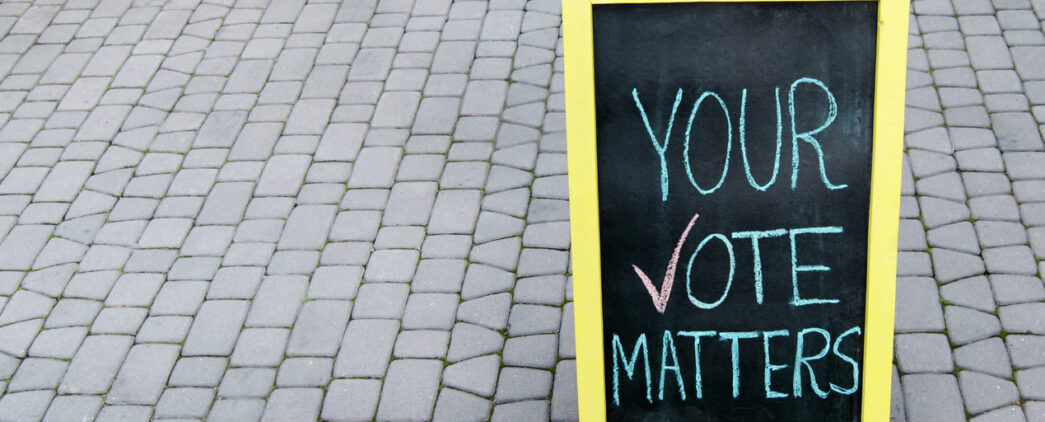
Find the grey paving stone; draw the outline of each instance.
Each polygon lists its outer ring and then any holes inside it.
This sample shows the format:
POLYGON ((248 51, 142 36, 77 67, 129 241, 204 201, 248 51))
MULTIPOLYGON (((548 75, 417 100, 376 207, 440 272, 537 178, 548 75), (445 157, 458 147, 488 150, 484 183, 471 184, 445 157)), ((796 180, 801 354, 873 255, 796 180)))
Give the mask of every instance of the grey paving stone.
POLYGON ((1033 225, 1041 225, 1045 224, 1045 206, 1037 203, 1033 203, 1029 204, 1024 204, 1020 206, 1021 216, 1024 224, 1033 225))
POLYGON ((320 417, 326 420, 368 421, 374 418, 378 404, 381 385, 381 381, 369 379, 339 379, 331 382, 327 390, 320 417))
POLYGON ((133 307, 121 308, 107 308, 102 310, 92 324, 91 329, 91 334, 126 334, 133 335, 138 331, 146 316, 148 311, 146 309, 133 307))
POLYGON ((921 179, 916 182, 916 189, 919 195, 923 195, 956 201, 964 202, 966 198, 965 192, 959 175, 955 172, 948 172, 921 179))
POLYGON ((561 315, 561 309, 547 306, 518 304, 512 307, 508 323, 508 334, 511 336, 517 336, 534 334, 555 333, 559 327, 561 315))
POLYGON ((462 361, 447 367, 443 374, 443 383, 448 386, 485 397, 490 397, 494 395, 501 360, 495 355, 487 355, 462 361))
POLYGON ((463 299, 470 299, 512 289, 515 278, 511 273, 494 267, 480 264, 473 264, 469 266, 464 278, 464 286, 461 293, 463 299))
POLYGON ((177 345, 143 344, 131 348, 106 398, 106 402, 110 404, 139 404, 148 405, 155 404, 159 398, 177 358, 180 349, 177 345))
POLYGON ((518 273, 519 276, 526 276, 556 274, 561 274, 566 272, 569 259, 568 253, 564 251, 534 248, 527 248, 523 250, 519 260, 518 273))
POLYGON ((29 391, 6 394, 3 398, 0 398, 0 412, 6 415, 18 415, 28 420, 40 420, 44 415, 55 394, 54 391, 41 390, 39 391, 29 391))
POLYGON ((569 234, 569 222, 551 222, 540 224, 532 224, 527 227, 523 237, 523 245, 529 247, 563 249, 567 249, 570 243, 569 234))
POLYGON ((1027 368, 1041 366, 1045 360, 1045 354, 1041 353, 1045 350, 1045 337, 1033 335, 1018 335, 1012 334, 1005 337, 1005 344, 1011 357, 1011 366, 1018 368, 1027 368))
POLYGON ((450 388, 445 388, 440 391, 439 397, 434 411, 433 418, 434 421, 477 421, 486 420, 490 415, 491 403, 487 400, 450 388))
POLYGON ((985 270, 985 263, 978 256, 946 249, 933 248, 932 253, 933 257, 934 271, 936 278, 942 282, 948 282, 976 275, 983 274, 985 270))
POLYGON ((449 339, 449 332, 441 330, 412 330, 401 332, 397 337, 393 353, 396 358, 431 358, 440 359, 445 357, 447 351, 449 339))
POLYGON ((0 269, 11 270, 27 270, 32 267, 32 263, 36 256, 41 250, 53 231, 53 226, 41 225, 19 225, 10 231, 0 245, 0 256, 4 257, 0 262, 0 269))
POLYGON ((1020 395, 1024 398, 1035 400, 1041 400, 1045 395, 1045 383, 1042 382, 1042 368, 1021 370, 1016 373, 1016 382, 1020 391, 1020 395))
POLYGON ((968 219, 972 214, 966 205, 933 197, 919 196, 919 202, 922 207, 922 213, 926 227, 931 229, 965 219, 968 219))
POLYGON ((351 306, 347 301, 317 300, 306 303, 298 316, 291 334, 286 354, 290 356, 335 356, 341 342, 341 337, 345 331, 351 306))
POLYGON ((499 112, 503 106, 507 92, 507 83, 503 81, 483 80, 477 80, 469 83, 464 95, 461 110, 461 114, 474 115, 495 114, 499 112))
POLYGON ((977 221, 976 226, 977 233, 982 247, 987 248, 1002 246, 1008 246, 1022 244, 1026 244, 1028 240, 1028 231, 1020 224, 1012 222, 1004 222, 983 220, 985 221, 977 221))
POLYGON ((399 318, 404 310, 409 288, 407 285, 399 283, 367 283, 361 287, 354 303, 353 318, 399 318))
POLYGON ((29 356, 38 357, 47 357, 59 359, 72 359, 77 349, 81 344, 87 333, 86 327, 66 327, 64 328, 56 328, 41 331, 34 340, 28 351, 29 356))
POLYGON ((355 297, 355 291, 363 277, 363 268, 356 266, 320 266, 312 276, 308 284, 308 290, 307 295, 310 298, 325 299, 350 299, 355 297))
POLYGON ((945 318, 947 322, 948 334, 952 342, 958 345, 961 345, 1000 334, 1002 327, 998 320, 998 318, 992 315, 971 309, 958 306, 947 306, 945 309, 945 318))
POLYGON ((530 204, 527 214, 527 222, 532 223, 536 223, 558 221, 565 221, 569 219, 569 210, 568 201, 552 199, 534 199, 530 204))
POLYGON ((247 313, 248 303, 243 301, 214 300, 204 302, 197 314, 195 320, 185 341, 182 350, 182 356, 198 356, 202 355, 221 356, 229 355, 233 350, 235 342, 247 313))
POLYGON ((481 327, 465 323, 459 323, 452 329, 450 348, 448 352, 447 359, 451 362, 457 362, 471 357, 480 356, 496 352, 502 349, 504 340, 503 335, 497 332, 481 327))
POLYGON ((327 234, 334 221, 337 208, 333 206, 315 206, 301 206, 295 207, 287 221, 277 247, 281 249, 303 249, 314 250, 319 249, 325 244, 327 234))
POLYGON ((1020 304, 1004 306, 999 308, 999 316, 1002 322, 1002 327, 1007 331, 1011 333, 1022 333, 1045 334, 1045 318, 1042 317, 1045 312, 1045 304, 1039 303, 1027 303, 1025 304, 1020 304))
POLYGON ((979 310, 986 312, 994 312, 996 308, 990 284, 985 276, 975 276, 950 283, 940 287, 940 294, 941 298, 951 304, 962 306, 979 310))
POLYGON ((1009 246, 983 250, 984 262, 988 271, 995 274, 1002 273, 1032 275, 1037 274, 1036 262, 1032 250, 1026 246, 1009 246))
POLYGON ((552 383, 552 375, 548 371, 533 369, 505 367, 501 371, 495 396, 495 403, 501 403, 535 399, 544 399, 548 397, 551 391, 552 383))
POLYGON ((382 399, 378 407, 377 418, 383 420, 410 419, 427 419, 433 411, 442 365, 440 361, 426 360, 402 359, 392 362, 389 368, 382 391, 382 399))
POLYGON ((224 398, 262 398, 271 393, 274 386, 274 382, 277 370, 269 368, 231 368, 226 370, 217 391, 218 396, 224 398))
POLYGON ((1045 154, 1030 152, 1012 152, 1003 155, 1009 176, 1015 179, 1041 178, 1045 177, 1045 173, 1038 164, 1043 159, 1045 159, 1045 154))
POLYGON ((1028 401, 1024 403, 1024 407, 1026 410, 1026 415, 1028 415, 1028 422, 1039 422, 1042 417, 1038 415, 1044 414, 1039 410, 1045 409, 1045 403, 1038 401, 1028 401))
POLYGON ((316 151, 315 157, 316 161, 352 161, 356 159, 359 149, 362 144, 367 127, 367 124, 349 123, 340 123, 328 125, 321 139, 316 151))
POLYGON ((120 366, 132 343, 132 339, 126 336, 94 335, 86 338, 74 356, 62 381, 57 390, 60 394, 99 394, 104 393, 109 389, 120 366))
POLYGON ((355 265, 357 266, 366 264, 370 254, 372 245, 366 242, 339 242, 327 244, 323 251, 320 262, 323 265, 355 265))
POLYGON ((269 262, 268 273, 273 276, 288 275, 297 275, 306 276, 310 274, 315 270, 319 263, 321 253, 313 251, 278 251, 273 256, 271 261, 269 262))
POLYGON ((563 303, 565 291, 566 277, 562 276, 539 276, 535 277, 523 278, 518 280, 513 291, 514 295, 513 299, 517 302, 550 305, 559 305, 563 303))
POLYGON ((300 308, 307 289, 307 278, 303 276, 271 276, 264 278, 251 304, 250 311, 246 317, 245 326, 252 327, 291 327, 300 308))
POLYGON ((413 278, 416 264, 419 257, 419 252, 415 250, 397 249, 392 249, 388 250, 380 250, 373 253, 366 269, 365 276, 366 281, 375 281, 408 282, 413 278))
POLYGON ((348 184, 349 188, 387 188, 392 186, 398 164, 402 154, 402 150, 398 148, 379 147, 363 148, 360 152, 348 184))
POLYGON ((971 371, 963 371, 958 374, 959 384, 963 392, 963 397, 966 408, 971 414, 977 414, 1009 404, 1017 404, 1019 400, 1019 395, 1015 384, 1011 381, 971 371))
POLYGON ((425 235, 425 228, 416 226, 391 226, 382 228, 378 234, 375 243, 375 248, 382 249, 393 249, 397 248, 406 249, 417 249, 422 246, 425 235))
MULTIPOLYGON (((445 189, 476 189, 481 188, 485 185, 489 164, 484 162, 475 162, 467 161, 465 162, 452 162, 447 164, 444 169, 440 182, 440 186, 445 189)), ((454 157, 454 153, 460 150, 459 145, 484 145, 482 144, 455 144, 451 150, 450 159, 456 159, 459 157, 454 157)), ((483 157, 479 159, 486 159, 489 157, 483 157)))
POLYGON ((1027 420, 1022 409, 1017 406, 1007 406, 985 413, 970 420, 975 422, 994 421, 1025 421, 1027 420))
POLYGON ((994 292, 995 300, 1001 305, 1045 300, 1045 286, 1042 285, 1042 281, 1037 277, 1031 276, 1007 275, 992 275, 990 279, 994 292))
POLYGON ((897 282, 896 318, 895 329, 897 333, 910 332, 935 331, 944 331, 944 319, 935 282, 932 278, 916 277, 898 277, 897 282))
POLYGON ((510 338, 506 341, 503 354, 505 365, 538 368, 552 368, 555 364, 558 356, 557 349, 559 341, 557 335, 543 335, 527 336, 510 338))
POLYGON ((205 416, 214 398, 214 392, 212 389, 194 388, 174 388, 165 390, 157 404, 154 416, 157 418, 200 418, 205 416))
POLYGON ((215 358, 201 357, 199 358, 183 358, 179 359, 170 375, 168 381, 168 385, 175 387, 212 387, 218 385, 228 364, 227 360, 223 358, 215 358))
POLYGON ((384 375, 390 358, 399 326, 399 322, 395 320, 352 320, 348 325, 338 356, 335 362, 334 377, 379 377, 384 375))
POLYGON ((954 364, 951 358, 950 346, 947 337, 941 334, 902 334, 895 337, 897 361, 901 370, 905 373, 919 373, 923 372, 946 373, 954 372, 954 364))
POLYGON ((458 308, 459 299, 457 295, 451 294, 425 293, 410 294, 402 320, 403 329, 437 329, 448 330, 452 328, 458 308))
POLYGON ((1018 71, 1021 77, 1026 80, 1045 79, 1045 74, 1041 69, 1043 63, 1045 63, 1045 50, 1039 46, 1027 47, 1013 47, 1011 51, 1016 70, 1018 71))
POLYGON ((994 148, 975 149, 963 150, 956 153, 959 168, 965 171, 977 171, 1000 172, 1004 171, 1005 167, 1000 152, 994 148))
POLYGON ((207 420, 214 421, 255 421, 260 420, 266 403, 262 400, 242 399, 226 399, 214 402, 207 416, 207 420))
POLYGON ((954 361, 959 367, 976 371, 1002 378, 1012 378, 1012 365, 1007 354, 1005 345, 999 337, 993 337, 960 347, 954 350, 954 361))
POLYGON ((41 358, 28 358, 22 361, 14 375, 7 386, 7 392, 13 392, 44 389, 52 389, 56 388, 67 368, 68 362, 58 360, 41 358))
POLYGON ((1013 68, 1013 63, 1012 58, 1008 53, 1008 49, 1003 38, 999 36, 974 36, 966 38, 966 44, 969 50, 970 59, 974 68, 979 69, 998 69, 1013 68))
POLYGON ((475 56, 476 44, 474 41, 446 41, 439 44, 435 52, 432 62, 431 69, 432 73, 466 73, 469 69, 471 63, 475 56))
POLYGON ((56 302, 54 299, 48 297, 37 293, 25 290, 21 290, 16 292, 12 295, 0 314, 0 324, 7 324, 37 318, 46 317, 56 302))
POLYGON ((515 237, 485 243, 474 247, 470 253, 470 257, 473 261, 484 264, 507 270, 514 270, 519 261, 519 254, 521 250, 521 238, 515 237))
POLYGON ((277 366, 283 358, 289 335, 288 329, 276 328, 249 328, 243 330, 239 336, 234 350, 231 356, 230 363, 235 366, 277 366))
POLYGON ((101 398, 96 396, 87 396, 72 395, 68 396, 60 396, 54 398, 43 417, 43 421, 50 422, 55 422, 67 420, 74 420, 77 418, 94 418, 98 413, 102 406, 101 398))
POLYGON ((906 404, 906 414, 908 419, 913 421, 922 420, 957 421, 965 420, 965 413, 963 407, 963 403, 955 376, 948 374, 922 374, 917 375, 906 375, 901 378, 904 386, 904 400, 906 404))
MULTIPOLYGON (((965 221, 938 227, 929 231, 927 236, 929 244, 935 247, 950 249, 970 254, 978 254, 980 250, 977 234, 971 222, 965 221)), ((924 250, 924 242, 921 249, 911 248, 914 250, 924 250)), ((939 265, 941 266, 950 265, 950 262, 939 265)), ((947 259, 950 257, 942 257, 939 259, 947 259)), ((915 221, 918 225, 920 228, 920 222, 915 221)), ((910 230, 914 231, 913 226, 910 230)))
POLYGON ((479 191, 469 190, 450 190, 440 192, 436 198, 431 217, 428 223, 428 234, 470 234, 474 229, 479 212, 480 201, 482 196, 479 191))
POLYGON ((491 329, 498 330, 505 330, 508 320, 508 313, 511 302, 511 294, 503 293, 483 297, 466 301, 460 304, 457 313, 458 320, 484 326, 491 329))
POLYGON ((415 91, 391 91, 382 94, 377 104, 371 123, 373 127, 396 127, 401 128, 410 127, 414 120, 415 111, 417 110, 420 102, 420 93, 415 91))
POLYGON ((102 408, 97 417, 98 421, 147 421, 151 418, 153 411, 152 407, 131 405, 120 405, 116 406, 107 406, 102 408))
POLYGON ((998 140, 999 147, 1004 151, 1037 151, 1045 148, 1042 142, 1041 136, 1031 115, 1027 113, 996 113, 991 116, 991 122, 998 140))
POLYGON ((318 418, 320 413, 320 405, 323 400, 323 391, 319 389, 276 389, 269 398, 269 402, 265 405, 264 412, 261 417, 261 421, 282 421, 295 418, 302 418, 310 420, 318 418))
POLYGON ((412 289, 416 292, 431 292, 454 293, 460 291, 464 279, 466 262, 458 259, 425 259, 420 261, 417 268, 416 274, 412 283, 412 289))
POLYGON ((287 387, 324 387, 330 380, 333 363, 333 359, 319 358, 289 358, 281 363, 276 380, 276 386, 280 388, 287 387))

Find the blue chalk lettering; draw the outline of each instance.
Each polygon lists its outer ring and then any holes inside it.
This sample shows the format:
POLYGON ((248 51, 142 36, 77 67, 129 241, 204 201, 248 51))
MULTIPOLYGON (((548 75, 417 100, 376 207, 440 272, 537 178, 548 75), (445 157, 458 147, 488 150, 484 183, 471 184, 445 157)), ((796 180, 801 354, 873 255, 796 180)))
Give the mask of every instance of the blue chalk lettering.
POLYGON ((799 167, 798 139, 811 145, 818 155, 820 176, 822 181, 829 189, 834 190, 846 188, 847 184, 836 185, 831 183, 827 178, 825 166, 824 153, 819 142, 813 136, 825 130, 835 119, 838 113, 836 100, 831 92, 823 82, 813 78, 804 77, 797 80, 791 85, 789 93, 789 109, 792 134, 792 164, 791 189, 796 189, 799 167), (824 91, 829 102, 828 116, 824 123, 814 130, 799 133, 796 128, 795 90, 799 85, 804 83, 816 85, 824 91))
POLYGON ((815 394, 821 398, 825 398, 828 393, 820 389, 817 382, 815 374, 809 362, 815 360, 825 357, 828 352, 830 343, 830 336, 827 331, 819 328, 807 328, 802 330, 798 333, 794 366, 793 381, 793 394, 796 398, 802 396, 802 366, 804 365, 809 374, 811 386, 815 394), (803 338, 809 333, 815 333, 819 334, 823 337, 825 342, 822 350, 814 356, 804 356, 805 339, 803 338))
POLYGON ((676 350, 670 330, 665 330, 662 342, 662 354, 660 378, 659 391, 658 400, 664 400, 664 395, 665 375, 666 371, 670 370, 674 372, 680 395, 682 400, 686 401, 686 394, 679 364, 677 358, 676 350), (670 349, 671 362, 670 366, 667 361, 669 348, 670 349))
POLYGON ((747 154, 746 143, 746 114, 747 88, 742 91, 741 111, 739 121, 739 139, 745 172, 749 184, 757 190, 764 191, 776 181, 780 165, 782 144, 782 121, 781 106, 779 97, 780 93, 779 87, 775 88, 776 120, 776 146, 774 163, 772 175, 767 183, 763 185, 759 185, 754 179, 747 154))
POLYGON ((794 229, 790 230, 791 253, 793 297, 790 303, 795 307, 816 304, 820 304, 839 303, 838 299, 823 299, 817 298, 803 299, 800 294, 798 286, 798 272, 821 271, 830 271, 830 268, 822 265, 798 265, 797 261, 796 242, 796 237, 801 234, 823 234, 842 233, 843 229, 839 226, 829 226, 827 227, 814 227, 794 229))
POLYGON ((659 156, 661 168, 661 174, 660 181, 662 192, 662 202, 666 201, 668 197, 669 178, 665 154, 669 144, 669 140, 673 125, 673 122, 684 91, 680 88, 677 93, 672 109, 667 128, 664 137, 663 144, 659 143, 654 134, 643 106, 640 101, 637 89, 633 89, 632 95, 651 140, 652 143, 659 156))
POLYGON ((649 360, 648 353, 648 349, 645 334, 640 334, 633 350, 630 362, 627 359, 623 345, 618 335, 614 332, 612 342, 613 352, 613 388, 614 392, 613 397, 615 405, 619 406, 619 377, 618 354, 624 361, 624 365, 627 377, 630 381, 633 377, 635 368, 640 350, 643 356, 646 381, 646 397, 649 403, 652 403, 649 360))
POLYGON ((755 287, 756 301, 759 305, 763 303, 763 282, 762 265, 760 256, 759 239, 767 238, 780 237, 784 235, 787 231, 784 229, 776 229, 765 231, 755 231, 735 232, 731 235, 733 239, 744 238, 748 238, 752 240, 753 256, 754 285, 755 287))
POLYGON ((750 339, 759 337, 757 331, 749 332, 726 332, 720 333, 720 340, 731 340, 732 374, 732 397, 737 398, 739 394, 740 383, 741 381, 739 363, 739 339, 750 339))
POLYGON ((695 374, 694 381, 695 379, 696 398, 701 399, 702 397, 702 379, 701 372, 700 349, 700 337, 713 337, 718 333, 714 331, 680 331, 676 334, 681 337, 692 337, 694 346, 695 374))
POLYGON ((789 336, 789 331, 785 330, 776 330, 763 332, 764 363, 764 386, 766 398, 787 398, 788 394, 773 391, 771 387, 771 380, 772 372, 787 368, 789 365, 777 365, 771 363, 770 350, 770 338, 774 337, 789 336))
POLYGON ((691 256, 687 268, 687 279, 686 286, 689 299, 694 305, 701 309, 712 309, 720 305, 726 298, 730 290, 734 275, 736 263, 732 246, 729 240, 722 234, 715 233, 705 237, 691 256), (728 279, 724 291, 718 300, 712 303, 706 303, 698 299, 693 295, 692 286, 692 267, 696 257, 709 240, 713 239, 718 239, 724 243, 727 249, 729 255, 730 267, 728 279))
POLYGON ((719 189, 723 184, 728 172, 732 140, 732 129, 728 109, 722 98, 714 92, 706 91, 697 100, 689 117, 685 134, 684 151, 684 164, 690 183, 702 194, 707 195, 719 189), (727 134, 727 145, 723 168, 720 178, 717 184, 709 189, 704 189, 700 187, 694 178, 690 162, 690 152, 689 154, 691 131, 694 119, 702 103, 708 97, 713 97, 719 104, 726 118, 727 134))
POLYGON ((860 336, 862 333, 860 327, 856 326, 846 331, 836 338, 832 348, 834 354, 852 366, 852 387, 844 389, 832 383, 830 384, 831 390, 844 395, 850 395, 856 392, 859 387, 859 363, 850 357, 842 353, 838 349, 840 344, 845 337, 855 334, 860 336))

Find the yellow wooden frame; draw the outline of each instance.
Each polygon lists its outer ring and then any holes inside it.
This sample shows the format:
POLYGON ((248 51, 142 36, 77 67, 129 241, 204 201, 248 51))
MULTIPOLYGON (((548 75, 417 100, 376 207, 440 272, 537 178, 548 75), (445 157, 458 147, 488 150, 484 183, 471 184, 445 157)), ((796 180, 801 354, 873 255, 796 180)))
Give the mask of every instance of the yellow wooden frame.
MULTIPOLYGON (((899 208, 902 159, 909 0, 866 0, 879 2, 877 40, 871 188, 868 242, 866 314, 864 341, 862 400, 862 421, 884 422, 890 419, 891 375, 899 208)), ((602 314, 599 216, 598 208, 592 12, 592 4, 671 3, 703 1, 736 2, 795 1, 791 0, 563 0, 563 13, 567 132, 577 367, 577 377, 580 419, 584 421, 600 421, 606 418, 602 314)))

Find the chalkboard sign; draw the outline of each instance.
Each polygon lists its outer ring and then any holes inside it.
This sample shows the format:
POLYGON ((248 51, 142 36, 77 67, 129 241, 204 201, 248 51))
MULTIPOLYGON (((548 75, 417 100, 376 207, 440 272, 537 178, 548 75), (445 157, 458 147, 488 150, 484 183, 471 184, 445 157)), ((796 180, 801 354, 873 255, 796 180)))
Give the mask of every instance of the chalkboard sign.
POLYGON ((781 2, 570 2, 564 3, 567 110, 580 409, 582 420, 837 421, 888 419, 903 107, 907 6, 906 1, 781 2))

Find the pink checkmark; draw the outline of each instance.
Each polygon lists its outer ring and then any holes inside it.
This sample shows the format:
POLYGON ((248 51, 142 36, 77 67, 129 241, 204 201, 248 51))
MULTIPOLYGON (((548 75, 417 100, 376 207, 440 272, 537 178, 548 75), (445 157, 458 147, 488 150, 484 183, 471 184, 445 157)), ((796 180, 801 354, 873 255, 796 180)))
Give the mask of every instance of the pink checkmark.
POLYGON ((653 305, 659 313, 663 314, 671 294, 671 291, 682 246, 699 215, 695 213, 682 234, 674 250, 666 269, 663 283, 659 293, 652 283, 650 279, 641 269, 634 265, 632 266, 646 288, 653 301, 653 305))

